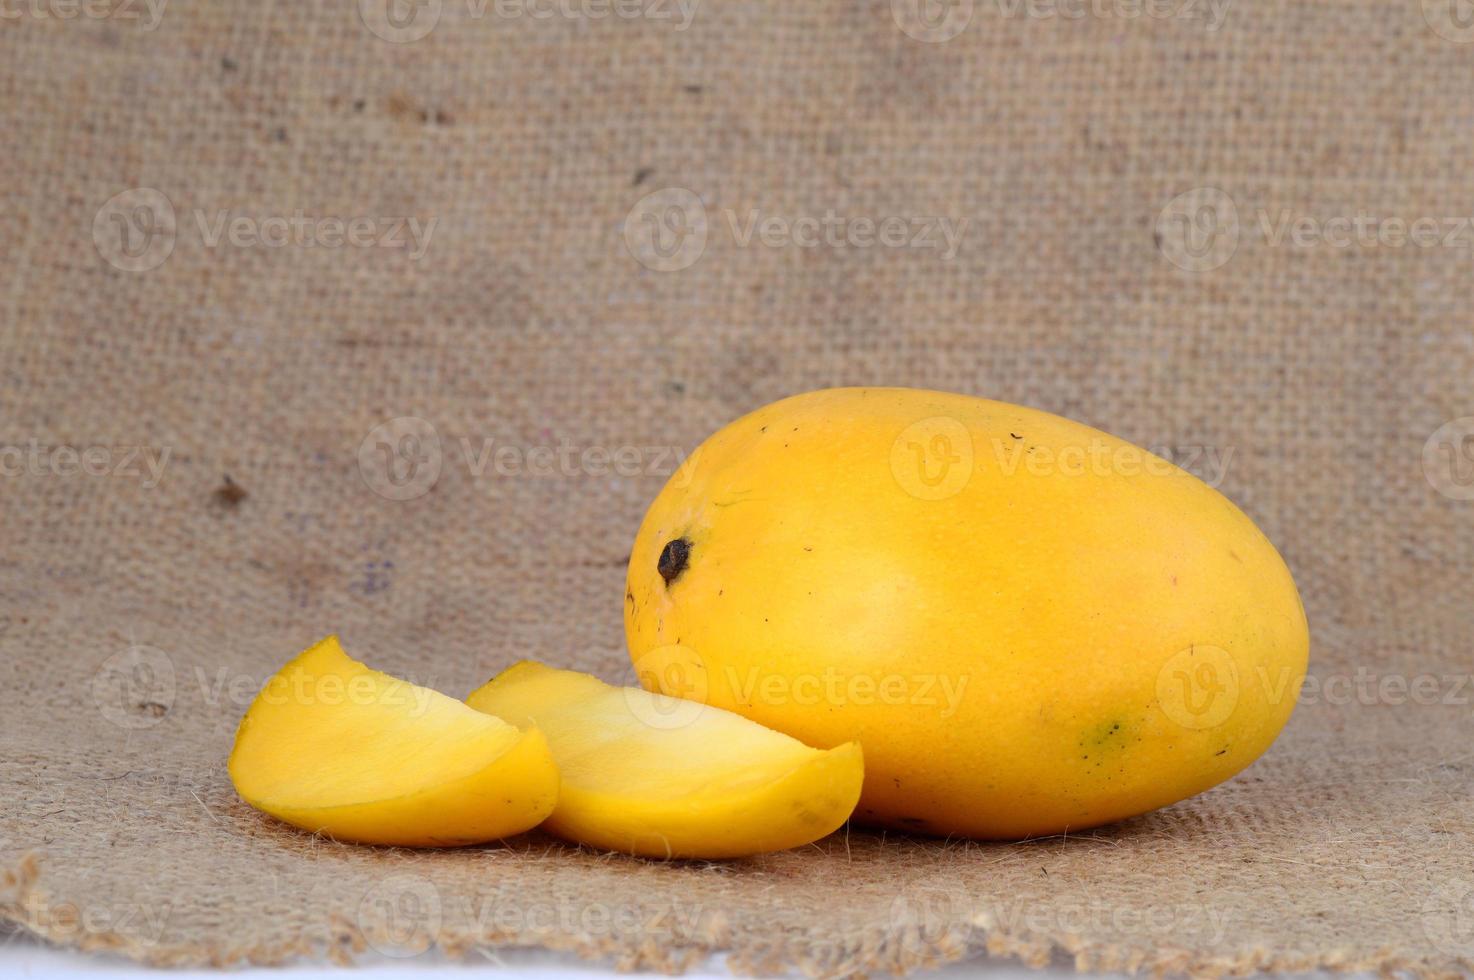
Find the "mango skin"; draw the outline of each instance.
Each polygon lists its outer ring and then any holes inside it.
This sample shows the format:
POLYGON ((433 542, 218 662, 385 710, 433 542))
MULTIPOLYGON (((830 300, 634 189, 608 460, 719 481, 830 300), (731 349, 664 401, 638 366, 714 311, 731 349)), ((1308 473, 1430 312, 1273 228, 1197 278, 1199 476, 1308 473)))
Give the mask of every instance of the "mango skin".
POLYGON ((522 727, 544 732, 561 774, 558 802, 542 828, 560 837, 599 848, 655 858, 728 859, 804 846, 840 828, 852 813, 862 787, 863 761, 859 746, 852 743, 821 752, 734 714, 634 688, 609 686, 594 676, 523 660, 469 695, 467 705, 522 727))
POLYGON ((521 730, 437 692, 371 669, 348 656, 334 634, 293 658, 266 683, 240 722, 227 769, 238 795, 252 807, 301 829, 359 843, 411 847, 453 847, 501 839, 533 828, 554 811, 560 778, 544 735, 534 728, 521 730))
POLYGON ((626 633, 636 672, 647 689, 715 704, 822 748, 858 740, 865 756, 865 782, 855 820, 919 833, 1016 840, 1083 829, 1164 807, 1216 785, 1249 765, 1271 745, 1293 709, 1307 663, 1309 640, 1304 610, 1284 560, 1246 515, 1199 479, 1122 440, 1043 411, 954 394, 899 388, 849 388, 811 392, 773 403, 729 424, 701 445, 653 501, 632 548, 625 600, 626 633))

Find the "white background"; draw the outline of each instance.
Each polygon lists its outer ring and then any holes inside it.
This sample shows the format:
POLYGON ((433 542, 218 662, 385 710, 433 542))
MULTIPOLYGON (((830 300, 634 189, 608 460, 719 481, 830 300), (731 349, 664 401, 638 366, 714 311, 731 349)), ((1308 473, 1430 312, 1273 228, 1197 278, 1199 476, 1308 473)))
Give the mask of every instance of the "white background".
MULTIPOLYGON (((364 956, 353 969, 317 965, 286 968, 248 968, 219 972, 207 970, 152 971, 115 957, 94 956, 50 948, 18 933, 0 931, 0 977, 42 980, 66 980, 100 974, 113 977, 147 977, 162 980, 352 980, 377 980, 435 970, 444 975, 452 972, 456 980, 526 976, 544 980, 590 980, 628 978, 668 979, 662 974, 616 973, 606 966, 544 951, 524 950, 499 952, 493 958, 467 961, 449 960, 429 954, 409 960, 392 960, 364 956)), ((938 970, 909 974, 916 980, 963 980, 976 977, 985 980, 1077 980, 1081 976, 1072 970, 1067 958, 1045 970, 1033 971, 1012 960, 976 959, 938 970)), ((694 980, 733 980, 717 961, 706 969, 685 974, 694 980)), ((1371 974, 1309 974, 1317 980, 1346 980, 1353 978, 1372 978, 1371 974)))

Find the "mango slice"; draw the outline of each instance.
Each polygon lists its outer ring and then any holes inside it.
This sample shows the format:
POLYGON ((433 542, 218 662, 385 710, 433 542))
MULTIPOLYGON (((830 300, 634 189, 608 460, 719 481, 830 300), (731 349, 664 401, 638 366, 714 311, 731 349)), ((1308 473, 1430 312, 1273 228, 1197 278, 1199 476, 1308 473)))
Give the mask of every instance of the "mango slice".
POLYGON ((722 709, 633 688, 613 687, 590 675, 523 661, 503 672, 467 698, 469 706, 545 732, 563 778, 559 800, 544 829, 567 839, 605 849, 659 858, 731 858, 801 846, 841 827, 857 803, 863 779, 862 755, 857 742, 822 751, 722 709))
POLYGON ((252 806, 299 828, 361 843, 424 847, 459 846, 499 839, 535 827, 553 810, 560 780, 543 734, 521 729, 439 693, 375 671, 347 656, 336 636, 329 636, 288 663, 265 685, 240 723, 228 768, 237 793, 252 806))

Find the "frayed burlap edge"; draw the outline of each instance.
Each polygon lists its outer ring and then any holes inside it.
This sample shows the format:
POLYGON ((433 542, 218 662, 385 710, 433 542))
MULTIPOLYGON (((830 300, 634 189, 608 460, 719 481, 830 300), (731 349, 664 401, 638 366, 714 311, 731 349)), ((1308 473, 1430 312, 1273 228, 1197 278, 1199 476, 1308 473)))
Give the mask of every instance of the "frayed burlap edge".
MULTIPOLYGON (((1453 957, 1438 961, 1406 955, 1391 947, 1360 955, 1334 950, 1315 955, 1287 955, 1256 948, 1232 957, 1205 955, 1167 945, 1151 953, 1089 943, 1072 933, 1049 936, 1015 934, 995 924, 985 912, 969 923, 957 923, 937 935, 919 936, 913 931, 882 927, 859 931, 831 945, 818 957, 800 941, 776 941, 762 949, 735 948, 720 926, 713 927, 708 941, 676 947, 649 939, 636 943, 586 935, 519 930, 442 930, 434 947, 452 960, 496 949, 545 949, 611 965, 619 971, 645 970, 677 975, 708 964, 719 954, 733 975, 754 976, 796 973, 813 978, 838 978, 885 974, 898 975, 981 956, 1012 959, 1037 970, 1058 962, 1073 964, 1077 971, 1198 977, 1246 976, 1257 973, 1362 972, 1436 980, 1474 975, 1474 960, 1453 957)), ((28 852, 13 866, 0 873, 0 920, 57 948, 116 955, 154 968, 280 966, 299 960, 326 959, 339 966, 353 966, 380 939, 341 916, 334 916, 329 929, 330 940, 306 939, 272 945, 232 945, 216 943, 146 944, 108 929, 77 934, 30 920, 23 910, 46 894, 39 886, 41 858, 28 852)))

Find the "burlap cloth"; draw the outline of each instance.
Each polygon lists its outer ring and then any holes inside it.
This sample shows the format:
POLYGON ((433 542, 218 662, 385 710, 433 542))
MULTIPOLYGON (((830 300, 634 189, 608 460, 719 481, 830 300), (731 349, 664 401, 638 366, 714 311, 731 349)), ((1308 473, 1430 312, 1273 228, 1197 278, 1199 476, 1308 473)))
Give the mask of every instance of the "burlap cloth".
POLYGON ((1221 18, 1133 16, 1130 3, 1061 8, 965 0, 918 20, 911 4, 705 1, 685 27, 676 3, 528 8, 447 0, 386 15, 376 3, 171 3, 155 20, 141 2, 66 18, 64 0, 0 20, 1 215, 0 737, 0 916, 55 942, 166 965, 539 946, 670 969, 722 951, 737 971, 883 972, 984 952, 1097 967, 1214 973, 1321 967, 1444 973, 1474 964, 1474 779, 1470 735, 1474 488, 1471 311, 1468 165, 1474 150, 1474 32, 1438 2, 1234 2, 1221 18), (628 678, 620 616, 624 563, 639 519, 680 454, 739 413, 798 390, 848 383, 903 384, 973 393, 1058 411, 1163 451, 1223 487, 1279 544, 1302 587, 1313 631, 1312 676, 1288 730, 1266 757, 1232 782, 1176 807, 1081 836, 999 846, 849 831, 798 851, 716 865, 665 864, 582 851, 539 836, 449 853, 380 850, 311 839, 265 819, 235 798, 222 766, 239 716, 257 685, 283 660, 332 630, 362 659, 457 695, 525 655, 628 678), (1326 233, 1358 215, 1440 225, 1436 245, 1278 236, 1286 219, 1326 233), (934 218, 967 225, 954 251, 934 218), (864 230, 900 218, 885 245, 864 230))

